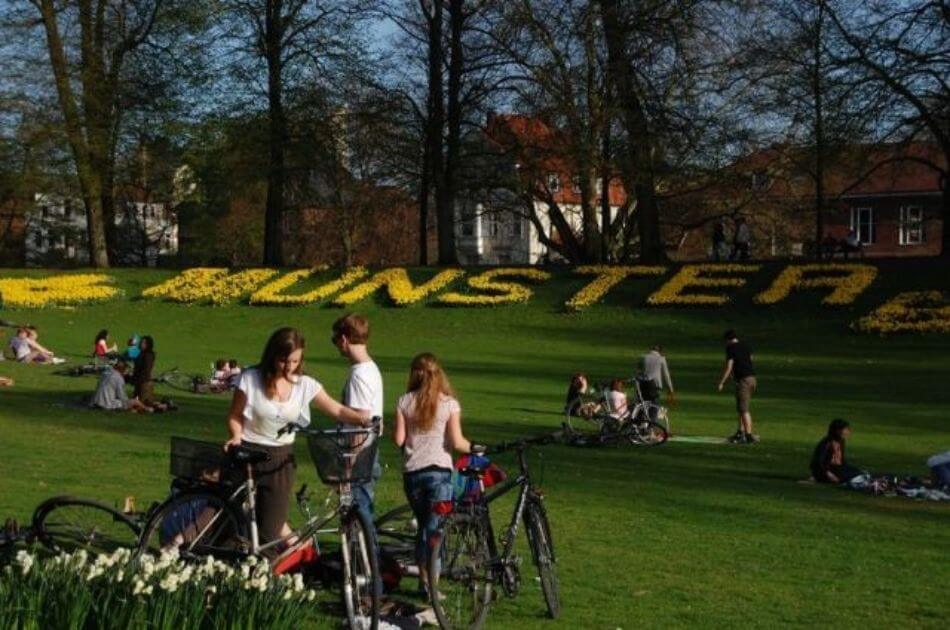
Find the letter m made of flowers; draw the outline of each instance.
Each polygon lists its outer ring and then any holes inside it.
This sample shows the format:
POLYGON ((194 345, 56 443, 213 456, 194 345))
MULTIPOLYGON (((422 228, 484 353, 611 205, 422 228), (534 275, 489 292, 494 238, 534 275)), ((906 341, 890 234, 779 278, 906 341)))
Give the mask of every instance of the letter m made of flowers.
POLYGON ((143 290, 142 297, 149 298, 159 298, 186 304, 206 304, 221 305, 249 295, 278 273, 275 269, 251 269, 229 274, 226 268, 193 268, 184 271, 179 275, 163 283, 143 290))

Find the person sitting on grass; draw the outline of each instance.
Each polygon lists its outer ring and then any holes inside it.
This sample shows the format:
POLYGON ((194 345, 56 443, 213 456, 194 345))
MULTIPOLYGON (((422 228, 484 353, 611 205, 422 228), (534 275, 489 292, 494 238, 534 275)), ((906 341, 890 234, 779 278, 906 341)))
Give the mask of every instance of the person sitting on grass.
POLYGON ((109 410, 131 411, 135 413, 147 413, 153 411, 135 398, 129 398, 125 390, 125 384, 124 373, 127 367, 124 360, 120 359, 113 365, 107 368, 100 376, 96 390, 89 403, 90 408, 109 410))
POLYGON ((237 360, 232 358, 228 362, 229 375, 228 378, 228 386, 232 389, 236 389, 241 376, 242 370, 237 360))
POLYGON ((392 440, 403 454, 403 482, 405 494, 418 523, 415 545, 415 558, 419 568, 420 592, 427 590, 427 571, 430 549, 429 541, 438 529, 439 519, 433 508, 439 503, 453 501, 452 473, 453 467, 452 451, 470 454, 472 445, 462 432, 461 411, 452 388, 437 358, 427 352, 415 357, 411 363, 407 392, 398 399, 392 440))
POLYGON ((97 360, 105 362, 118 357, 117 344, 108 345, 109 335, 108 330, 102 328, 95 338, 93 355, 97 360))
POLYGON ((850 424, 846 420, 840 419, 833 419, 829 425, 827 434, 817 445, 814 450, 810 466, 813 479, 819 483, 832 483, 836 484, 847 483, 857 476, 863 474, 863 471, 849 464, 846 458, 846 441, 851 434, 850 424))
POLYGON ((127 340, 127 345, 122 354, 121 357, 129 362, 134 363, 138 358, 141 351, 139 347, 140 339, 139 334, 134 334, 127 340))
POLYGON ((586 375, 582 373, 575 373, 571 378, 567 392, 565 406, 564 410, 567 415, 574 416, 581 415, 583 404, 583 395, 589 392, 589 383, 586 375))
POLYGON ((623 379, 614 379, 611 383, 610 391, 608 393, 607 398, 611 416, 616 419, 620 419, 627 413, 628 407, 628 400, 625 391, 625 383, 623 379))
POLYGON ((154 387, 152 375, 155 361, 154 339, 147 335, 142 337, 139 343, 139 355, 134 365, 131 381, 134 386, 134 397, 153 411, 162 412, 167 411, 169 407, 163 402, 156 401, 154 397, 154 387))
POLYGON ((228 362, 224 359, 219 359, 215 362, 210 383, 212 387, 224 389, 228 387, 230 380, 230 372, 228 362))
POLYGON ((9 346, 15 359, 19 362, 26 363, 61 363, 64 361, 54 356, 54 353, 41 345, 36 341, 37 335, 35 329, 29 329, 25 327, 18 328, 15 336, 9 341, 9 346))

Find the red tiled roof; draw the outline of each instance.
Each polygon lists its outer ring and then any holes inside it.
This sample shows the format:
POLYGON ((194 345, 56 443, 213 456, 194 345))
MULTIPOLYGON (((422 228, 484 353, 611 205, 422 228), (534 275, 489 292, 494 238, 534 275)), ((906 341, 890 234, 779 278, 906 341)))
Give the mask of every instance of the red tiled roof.
MULTIPOLYGON (((552 127, 539 118, 518 114, 496 114, 489 117, 485 130, 485 136, 501 150, 516 152, 519 162, 529 164, 525 172, 542 173, 545 178, 550 173, 557 173, 560 181, 560 191, 552 195, 558 204, 581 205, 581 195, 573 189, 575 170, 561 148, 567 142, 562 131, 552 127)), ((609 198, 611 206, 619 206, 626 202, 626 193, 619 176, 611 180, 609 188, 609 198)))

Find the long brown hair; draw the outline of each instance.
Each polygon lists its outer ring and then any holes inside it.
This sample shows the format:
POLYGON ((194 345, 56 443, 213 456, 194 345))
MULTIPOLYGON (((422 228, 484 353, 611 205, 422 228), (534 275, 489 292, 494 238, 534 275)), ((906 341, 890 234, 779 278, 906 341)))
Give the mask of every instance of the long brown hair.
MULTIPOLYGON (((268 398, 273 398, 276 393, 276 380, 282 375, 278 373, 277 364, 278 360, 285 360, 296 350, 305 348, 305 341, 303 336, 296 328, 285 327, 277 330, 271 335, 264 349, 258 366, 266 394, 268 398)), ((303 356, 294 373, 297 377, 303 373, 303 356)))
POLYGON ((427 432, 434 425, 441 396, 456 396, 437 358, 432 353, 423 353, 416 356, 411 362, 407 392, 416 392, 414 428, 421 432, 427 432))

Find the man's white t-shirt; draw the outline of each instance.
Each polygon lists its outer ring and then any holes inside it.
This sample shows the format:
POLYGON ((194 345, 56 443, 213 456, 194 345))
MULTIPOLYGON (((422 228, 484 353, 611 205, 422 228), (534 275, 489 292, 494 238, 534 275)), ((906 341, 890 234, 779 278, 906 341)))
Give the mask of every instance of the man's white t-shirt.
POLYGON ((244 393, 247 399, 243 413, 245 420, 243 432, 243 439, 248 442, 268 446, 281 446, 294 443, 295 434, 289 433, 278 437, 278 431, 292 421, 305 427, 311 423, 310 404, 313 399, 322 389, 322 385, 310 376, 300 375, 292 385, 290 395, 286 401, 267 398, 262 376, 255 367, 244 371, 240 376, 237 387, 244 393))
MULTIPOLYGON (((384 406, 383 385, 381 373, 376 363, 372 361, 367 361, 351 365, 349 377, 344 387, 342 401, 344 405, 353 409, 370 411, 372 416, 382 418, 384 406)), ((378 430, 382 431, 382 421, 378 430)))

